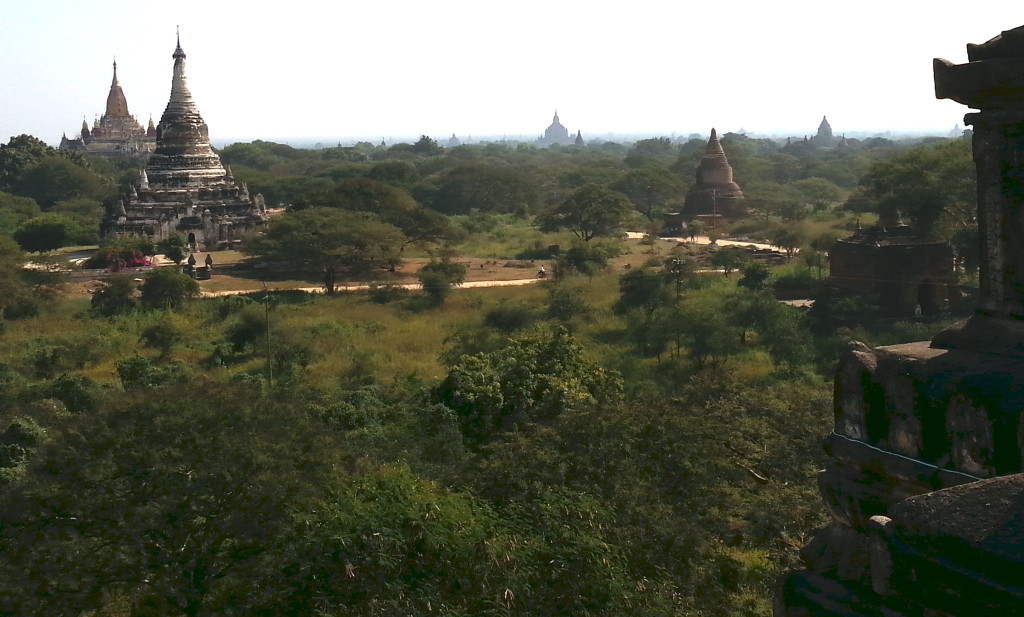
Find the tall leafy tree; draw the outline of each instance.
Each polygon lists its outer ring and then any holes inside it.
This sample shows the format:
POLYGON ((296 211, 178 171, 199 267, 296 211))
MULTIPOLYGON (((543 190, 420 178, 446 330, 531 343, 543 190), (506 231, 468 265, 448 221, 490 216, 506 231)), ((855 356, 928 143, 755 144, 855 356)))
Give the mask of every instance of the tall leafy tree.
POLYGON ((637 268, 619 277, 619 289, 620 295, 614 307, 617 312, 624 313, 636 309, 641 311, 649 318, 659 308, 671 305, 676 298, 672 288, 669 284, 673 279, 660 272, 656 272, 648 268, 637 268))
POLYGON ((188 244, 187 240, 183 234, 179 233, 171 233, 156 243, 156 249, 164 254, 164 256, 179 265, 187 256, 188 244))
POLYGON ((406 238, 402 231, 372 214, 317 207, 283 213, 272 220, 266 233, 249 238, 243 248, 247 252, 269 262, 285 262, 301 269, 315 269, 322 273, 325 289, 330 294, 334 293, 338 276, 342 274, 361 274, 398 258, 399 250, 406 238))
POLYGON ((447 218, 436 212, 425 209, 416 202, 408 192, 401 188, 376 180, 364 178, 353 178, 340 181, 329 189, 314 191, 303 195, 295 202, 294 209, 303 209, 311 207, 327 207, 358 212, 366 212, 377 216, 383 221, 401 229, 409 241, 438 241, 448 236, 450 231, 447 218))
POLYGON ((99 175, 84 166, 60 156, 49 156, 23 169, 14 182, 15 193, 34 198, 44 209, 50 208, 58 202, 73 199, 95 199, 102 200, 111 197, 113 185, 110 180, 99 175))
POLYGON ((728 277, 733 270, 739 269, 746 265, 749 260, 748 254, 741 248, 733 246, 726 246, 713 253, 709 261, 710 264, 723 270, 724 275, 728 277))
POLYGON ((101 315, 110 316, 127 313, 135 309, 137 302, 135 298, 138 291, 133 277, 126 275, 118 275, 107 279, 106 284, 100 288, 91 296, 91 309, 101 315))
POLYGON ((15 230, 13 237, 23 249, 29 252, 45 252, 69 245, 75 236, 77 226, 72 220, 65 216, 53 214, 44 214, 26 221, 15 230))
POLYGON ((177 308, 189 300, 199 296, 200 291, 198 283, 190 277, 170 267, 162 267, 153 270, 146 274, 141 290, 140 301, 143 306, 149 308, 177 308))
POLYGON ((284 555, 281 543, 291 525, 293 510, 308 502, 313 485, 324 485, 332 448, 319 447, 324 438, 304 416, 255 397, 251 389, 203 382, 201 377, 191 381, 188 388, 165 388, 158 397, 148 390, 123 394, 100 411, 68 426, 68 430, 39 454, 25 481, 9 488, 0 502, 0 596, 5 614, 69 615, 102 608, 113 600, 131 607, 130 613, 193 616, 247 612, 260 596, 252 582, 269 577, 270 565, 262 561, 265 554, 284 555))
POLYGON ((437 305, 442 304, 453 287, 462 285, 465 280, 467 268, 464 264, 454 262, 448 259, 439 260, 433 260, 419 269, 417 275, 424 293, 437 305))
POLYGON ((614 403, 622 398, 622 382, 619 376, 586 360, 580 346, 565 328, 557 328, 550 335, 528 336, 512 339, 507 346, 494 352, 465 356, 454 365, 434 393, 435 400, 455 412, 467 440, 478 443, 488 440, 498 433, 510 430, 520 423, 549 420, 567 411, 576 410, 598 403, 614 403))
POLYGON ((56 150, 38 138, 25 134, 11 137, 7 144, 0 144, 0 190, 12 192, 17 179, 25 169, 45 158, 57 155, 56 150))
POLYGON ((618 181, 612 187, 627 196, 632 202, 637 210, 651 221, 656 218, 656 214, 664 212, 667 205, 674 201, 681 201, 685 194, 685 187, 678 177, 665 169, 645 167, 628 172, 618 181))
POLYGON ((474 210, 498 213, 524 214, 533 210, 538 202, 537 191, 533 179, 521 170, 512 167, 471 163, 457 166, 418 186, 413 192, 423 204, 444 214, 467 214, 474 210))
POLYGON ((34 199, 18 196, 8 193, 0 192, 0 233, 11 233, 22 223, 41 214, 41 209, 34 199))
POLYGON ((24 267, 25 255, 19 245, 11 237, 0 236, 0 317, 7 318, 24 317, 34 315, 39 309, 39 298, 31 286, 27 276, 28 272, 24 267))
POLYGON ((918 147, 897 154, 890 158, 874 163, 861 179, 861 190, 852 200, 860 202, 859 206, 878 212, 883 221, 893 225, 900 216, 913 225, 919 233, 941 237, 956 229, 966 229, 976 226, 976 171, 972 159, 970 142, 965 140, 953 140, 947 142, 918 147))
POLYGON ((568 229, 579 238, 586 242, 598 237, 605 237, 613 235, 626 223, 632 207, 627 197, 621 193, 596 184, 588 184, 574 191, 561 203, 538 216, 538 223, 542 229, 552 231, 563 229, 568 229))

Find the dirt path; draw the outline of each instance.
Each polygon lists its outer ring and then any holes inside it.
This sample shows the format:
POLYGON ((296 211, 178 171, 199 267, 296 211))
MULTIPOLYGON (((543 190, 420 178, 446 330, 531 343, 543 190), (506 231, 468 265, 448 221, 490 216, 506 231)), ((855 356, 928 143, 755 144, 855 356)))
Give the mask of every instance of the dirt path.
MULTIPOLYGON (((528 285, 544 280, 536 277, 528 279, 498 280, 469 281, 462 284, 457 288, 472 288, 495 287, 528 285)), ((201 297, 216 297, 248 294, 262 292, 263 287, 250 289, 218 291, 201 293, 201 297)), ((300 287, 284 289, 280 288, 271 288, 266 291, 301 291, 309 293, 325 293, 323 285, 317 287, 300 287)), ((336 293, 359 291, 370 289, 373 285, 365 284, 358 285, 340 285, 335 288, 336 293)), ((394 287, 411 290, 418 290, 422 288, 419 283, 396 284, 394 287)))

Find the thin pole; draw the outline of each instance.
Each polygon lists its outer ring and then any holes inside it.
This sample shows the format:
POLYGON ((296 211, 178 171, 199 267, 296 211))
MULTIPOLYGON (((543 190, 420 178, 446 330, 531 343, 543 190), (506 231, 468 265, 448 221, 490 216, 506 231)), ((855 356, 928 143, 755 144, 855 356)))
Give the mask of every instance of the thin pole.
POLYGON ((271 345, 271 332, 269 310, 269 291, 266 286, 265 281, 263 284, 265 310, 267 349, 267 360, 268 384, 271 388, 273 384, 272 346, 271 345))
POLYGON ((712 223, 713 229, 717 229, 717 189, 712 189, 712 193, 713 213, 712 223))

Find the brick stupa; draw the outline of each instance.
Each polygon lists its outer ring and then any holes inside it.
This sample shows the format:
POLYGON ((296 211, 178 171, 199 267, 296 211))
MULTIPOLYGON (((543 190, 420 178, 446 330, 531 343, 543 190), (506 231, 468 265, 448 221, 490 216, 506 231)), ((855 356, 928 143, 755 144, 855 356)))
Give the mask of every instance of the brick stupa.
POLYGON ((684 207, 684 214, 689 217, 708 216, 731 218, 745 213, 744 197, 742 191, 733 178, 733 170, 718 139, 716 130, 712 128, 710 138, 704 154, 696 172, 696 182, 687 194, 684 207))

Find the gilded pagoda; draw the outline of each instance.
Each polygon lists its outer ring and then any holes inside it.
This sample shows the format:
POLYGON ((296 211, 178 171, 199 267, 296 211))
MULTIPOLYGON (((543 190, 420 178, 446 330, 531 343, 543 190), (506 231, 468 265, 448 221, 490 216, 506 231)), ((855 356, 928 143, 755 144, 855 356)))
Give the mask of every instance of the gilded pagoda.
POLYGON ((156 129, 151 118, 147 129, 143 128, 136 118, 129 113, 126 98, 118 80, 116 60, 113 64, 113 76, 105 107, 105 113, 90 126, 84 118, 78 138, 68 139, 65 133, 61 140, 60 149, 80 152, 87 155, 112 156, 124 155, 133 156, 144 156, 152 152, 156 146, 156 129))

